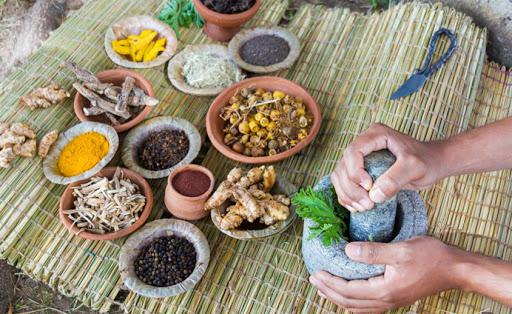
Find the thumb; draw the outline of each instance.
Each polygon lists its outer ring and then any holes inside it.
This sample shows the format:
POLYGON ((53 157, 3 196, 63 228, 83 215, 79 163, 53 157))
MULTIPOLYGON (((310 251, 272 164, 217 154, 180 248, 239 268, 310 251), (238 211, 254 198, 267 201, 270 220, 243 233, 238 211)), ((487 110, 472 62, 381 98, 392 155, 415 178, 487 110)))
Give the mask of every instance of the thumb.
POLYGON ((382 203, 397 194, 402 188, 415 179, 416 173, 415 169, 407 166, 405 162, 404 162, 397 158, 397 161, 390 167, 388 171, 381 175, 375 182, 369 193, 369 196, 372 201, 376 203, 382 203))
POLYGON ((345 251, 348 257, 353 260, 369 264, 393 264, 397 257, 393 249, 393 244, 383 243, 357 242, 353 242, 346 245, 345 251))

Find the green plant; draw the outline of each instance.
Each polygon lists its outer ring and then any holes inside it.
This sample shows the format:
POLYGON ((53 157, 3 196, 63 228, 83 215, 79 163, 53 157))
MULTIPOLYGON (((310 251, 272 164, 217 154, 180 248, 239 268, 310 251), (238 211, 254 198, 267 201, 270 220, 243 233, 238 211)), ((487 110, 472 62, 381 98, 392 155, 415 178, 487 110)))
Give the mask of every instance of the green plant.
POLYGON ((373 9, 373 10, 386 9, 389 7, 391 0, 370 0, 371 5, 373 9))
POLYGON ((195 8, 191 0, 169 0, 165 5, 159 14, 158 19, 171 26, 176 33, 177 37, 180 38, 180 28, 183 27, 188 28, 192 23, 198 27, 202 27, 204 25, 204 21, 195 8))
POLYGON ((311 220, 316 224, 310 230, 310 238, 321 237, 322 245, 329 246, 343 239, 347 239, 347 226, 345 220, 349 212, 339 204, 336 199, 336 194, 333 188, 323 192, 314 190, 310 187, 301 190, 292 197, 292 202, 296 207, 297 214, 302 218, 311 220))

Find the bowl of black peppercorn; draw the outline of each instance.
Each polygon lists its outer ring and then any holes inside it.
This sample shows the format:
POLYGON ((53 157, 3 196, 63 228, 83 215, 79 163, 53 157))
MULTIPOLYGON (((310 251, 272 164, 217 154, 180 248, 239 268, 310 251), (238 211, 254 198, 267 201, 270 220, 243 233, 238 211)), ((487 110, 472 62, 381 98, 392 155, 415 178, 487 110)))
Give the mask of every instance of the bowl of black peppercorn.
POLYGON ((202 277, 208 265, 210 252, 208 243, 203 233, 191 223, 174 219, 162 219, 151 222, 132 235, 121 249, 119 263, 122 280, 128 289, 147 297, 167 297, 177 295, 192 289, 202 277))

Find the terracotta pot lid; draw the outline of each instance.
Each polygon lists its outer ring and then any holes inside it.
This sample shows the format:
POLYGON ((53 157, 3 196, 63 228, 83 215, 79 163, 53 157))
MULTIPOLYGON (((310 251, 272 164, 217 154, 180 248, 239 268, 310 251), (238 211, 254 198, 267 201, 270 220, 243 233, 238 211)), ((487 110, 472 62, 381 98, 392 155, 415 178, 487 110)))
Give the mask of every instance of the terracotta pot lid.
POLYGON ((48 155, 43 162, 43 171, 47 179, 56 184, 68 184, 83 180, 91 177, 106 166, 111 161, 115 154, 119 145, 119 139, 117 133, 114 128, 108 125, 95 122, 83 122, 69 129, 60 135, 56 143, 52 147, 48 155), (96 132, 104 136, 109 143, 109 150, 106 156, 95 166, 79 175, 70 177, 63 176, 58 169, 57 165, 60 154, 69 142, 78 136, 88 132, 96 132))
MULTIPOLYGON (((295 206, 291 205, 289 217, 284 221, 280 221, 275 224, 262 229, 252 230, 244 230, 238 229, 226 230, 221 228, 219 223, 222 216, 225 212, 227 207, 227 201, 223 206, 216 208, 211 211, 211 219, 215 226, 223 233, 233 238, 244 240, 259 239, 277 235, 287 230, 295 220, 297 216, 295 206)), ((285 179, 283 178, 278 178, 271 192, 273 194, 285 194, 291 197, 295 193, 298 191, 297 187, 285 179)))
POLYGON ((151 16, 132 16, 116 22, 109 27, 105 35, 104 47, 109 58, 116 64, 128 68, 150 68, 160 66, 170 59, 174 54, 177 48, 178 43, 176 35, 170 26, 151 16), (140 34, 143 29, 150 29, 156 31, 158 34, 158 38, 166 37, 167 41, 165 50, 153 60, 149 62, 133 62, 115 52, 112 48, 112 41, 122 39, 120 34, 116 34, 115 28, 126 29, 129 34, 140 34))
POLYGON ((185 292, 192 289, 200 280, 204 274, 208 266, 210 257, 210 250, 207 239, 201 231, 197 227, 190 223, 181 220, 171 219, 160 219, 147 224, 131 236, 128 239, 121 249, 119 259, 119 267, 124 285, 130 290, 143 296, 155 298, 160 298, 174 296, 185 292), (134 270, 133 261, 139 253, 141 248, 148 244, 156 238, 174 235, 185 238, 193 244, 196 251, 196 267, 190 276, 182 282, 172 286, 166 287, 157 287, 146 284, 137 277, 134 270))
POLYGON ((150 179, 156 179, 166 177, 177 168, 184 165, 189 164, 196 158, 200 150, 202 142, 200 134, 196 127, 188 121, 183 119, 164 116, 160 116, 145 121, 133 129, 129 131, 123 143, 121 156, 123 162, 126 167, 139 173, 144 177, 150 179), (189 150, 186 156, 177 164, 170 168, 157 171, 148 170, 139 165, 136 156, 138 147, 148 134, 153 131, 160 131, 167 129, 176 129, 183 130, 187 136, 189 141, 189 150))
POLYGON ((271 27, 259 27, 243 30, 236 35, 234 37, 230 42, 228 48, 231 55, 235 63, 236 63, 243 69, 255 73, 269 73, 288 68, 292 66, 299 56, 301 48, 300 43, 296 35, 284 28, 276 26, 271 27), (284 39, 288 44, 290 48, 290 51, 287 57, 281 62, 267 66, 259 66, 248 63, 242 59, 239 52, 240 48, 248 41, 261 35, 273 35, 284 39))
POLYGON ((204 44, 202 45, 189 45, 170 60, 168 67, 168 77, 175 88, 185 93, 200 96, 213 96, 218 94, 228 86, 213 88, 197 88, 189 85, 183 75, 183 68, 188 58, 192 54, 201 52, 210 53, 228 60, 238 67, 234 62, 226 47, 219 44, 204 44))

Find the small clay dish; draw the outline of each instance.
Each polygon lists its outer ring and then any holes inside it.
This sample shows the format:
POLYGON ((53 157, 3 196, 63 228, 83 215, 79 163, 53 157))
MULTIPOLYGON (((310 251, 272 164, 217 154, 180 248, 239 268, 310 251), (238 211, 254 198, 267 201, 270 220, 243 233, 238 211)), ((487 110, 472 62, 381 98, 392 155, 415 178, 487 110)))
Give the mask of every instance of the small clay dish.
POLYGON ((211 171, 208 169, 198 165, 190 164, 178 168, 170 174, 165 192, 164 203, 171 214, 179 218, 187 220, 197 220, 207 216, 208 212, 204 210, 204 204, 212 192, 215 184, 215 179, 211 171), (200 195, 192 196, 182 195, 175 186, 175 177, 188 171, 192 171, 199 172, 207 176, 209 180, 209 187, 202 193, 200 195))
POLYGON ((177 48, 178 43, 176 35, 172 28, 166 24, 155 18, 150 16, 132 16, 116 22, 110 27, 108 29, 105 35, 104 45, 107 54, 112 61, 118 65, 128 68, 150 68, 160 66, 170 59, 174 54, 177 48), (166 37, 166 46, 164 51, 153 60, 149 62, 135 62, 115 52, 112 47, 112 41, 117 40, 124 39, 133 34, 136 35, 140 34, 144 29, 155 30, 158 34, 158 38, 166 37))
POLYGON ((189 45, 170 60, 168 67, 168 77, 175 88, 187 94, 199 96, 214 96, 220 93, 226 87, 210 88, 197 88, 188 84, 183 74, 183 68, 189 56, 194 53, 203 52, 210 53, 228 60, 238 67, 229 54, 227 49, 225 46, 217 44, 206 44, 202 45, 189 45))
MULTIPOLYGON (((129 76, 135 79, 135 85, 143 90, 148 96, 155 97, 154 91, 149 81, 145 79, 142 75, 136 72, 124 69, 114 69, 110 70, 102 71, 96 74, 97 78, 103 83, 111 83, 117 86, 121 86, 125 80, 125 78, 129 76)), ((80 121, 92 121, 110 125, 110 121, 104 115, 104 114, 96 116, 86 116, 83 111, 83 107, 91 107, 90 101, 77 92, 74 99, 74 111, 80 121)), ((112 126, 119 134, 132 128, 139 123, 151 112, 152 108, 151 106, 145 106, 137 115, 126 122, 118 125, 112 126)))
POLYGON ((128 239, 121 249, 119 259, 119 268, 124 285, 130 290, 138 294, 146 297, 157 298, 169 297, 181 294, 193 289, 195 285, 199 282, 207 269, 210 257, 210 250, 207 239, 201 231, 197 227, 190 223, 185 221, 173 219, 161 219, 149 223, 128 238, 128 239), (143 247, 147 245, 157 238, 172 235, 185 238, 194 245, 196 252, 196 265, 194 270, 191 275, 182 282, 172 286, 166 287, 157 287, 146 284, 139 279, 135 273, 134 266, 134 262, 143 247))
MULTIPOLYGON (((87 182, 89 179, 82 180, 69 185, 68 186, 61 197, 60 202, 59 216, 61 221, 68 230, 75 235, 90 240, 114 240, 129 235, 142 226, 147 220, 153 208, 153 194, 151 188, 146 180, 138 174, 128 169, 123 168, 119 168, 122 172, 125 178, 130 179, 131 182, 138 185, 140 193, 145 196, 146 200, 145 206, 138 220, 132 225, 127 228, 112 233, 100 234, 84 231, 80 232, 79 228, 74 225, 73 222, 63 211, 72 209, 74 206, 75 197, 73 195, 73 188, 87 182)), ((104 177, 112 179, 118 167, 107 167, 95 174, 95 176, 104 177)))
POLYGON ((250 20, 257 12, 261 5, 261 0, 255 0, 255 4, 249 9, 243 12, 235 14, 224 14, 211 10, 202 3, 202 0, 193 0, 194 5, 200 15, 204 18, 205 22, 204 31, 208 37, 214 40, 226 42, 233 38, 234 35, 240 31, 240 26, 250 20))
POLYGON ((123 162, 126 167, 135 171, 144 177, 150 179, 155 179, 167 177, 172 171, 181 166, 191 163, 197 156, 200 150, 202 142, 200 134, 196 127, 187 120, 165 116, 162 116, 149 119, 140 124, 129 132, 123 142, 121 157, 123 162), (141 145, 151 132, 164 130, 167 129, 176 129, 183 130, 187 136, 189 141, 189 150, 186 156, 178 163, 170 168, 156 171, 143 168, 139 163, 138 156, 138 151, 141 145))
POLYGON ((296 154, 306 148, 314 139, 318 133, 321 125, 322 118, 320 108, 316 102, 304 88, 295 83, 280 77, 261 76, 247 79, 229 87, 216 97, 209 109, 206 120, 207 133, 209 138, 216 149, 225 156, 236 161, 249 164, 263 164, 272 163, 286 159, 296 154), (313 124, 307 137, 302 140, 294 147, 286 151, 272 156, 254 157, 245 156, 234 151, 227 145, 223 143, 224 135, 223 130, 226 122, 221 119, 220 114, 223 107, 228 104, 229 100, 239 88, 262 88, 266 90, 273 91, 278 90, 290 95, 302 98, 306 106, 308 111, 313 117, 313 124))
POLYGON ((296 35, 284 28, 276 26, 271 27, 260 27, 244 30, 237 34, 230 42, 228 48, 231 55, 235 63, 245 70, 254 73, 269 73, 288 68, 292 66, 299 56, 301 48, 300 43, 296 35), (271 35, 282 38, 287 42, 290 49, 288 56, 281 62, 267 66, 260 66, 248 63, 240 56, 240 50, 246 42, 254 38, 263 35, 271 35))
MULTIPOLYGON (((228 230, 222 229, 220 226, 220 220, 225 213, 228 206, 228 201, 220 207, 211 210, 211 219, 215 226, 223 233, 233 238, 244 240, 259 239, 277 235, 283 232, 289 228, 297 217, 296 211, 293 205, 290 206, 290 213, 287 220, 278 222, 275 225, 267 226, 257 221, 252 223, 244 221, 241 226, 236 229, 228 230)), ((271 192, 273 194, 283 194, 291 196, 298 191, 294 185, 283 178, 278 178, 271 192)))
POLYGON ((48 155, 43 162, 43 172, 48 180, 56 184, 61 184, 65 185, 86 179, 91 177, 102 169, 111 161, 115 154, 119 145, 119 139, 117 134, 113 127, 103 124, 95 122, 83 122, 69 129, 60 135, 57 141, 52 147, 48 155), (70 141, 76 137, 87 132, 96 132, 104 136, 109 143, 109 149, 107 155, 92 168, 76 176, 69 177, 63 176, 57 166, 60 154, 70 141))

